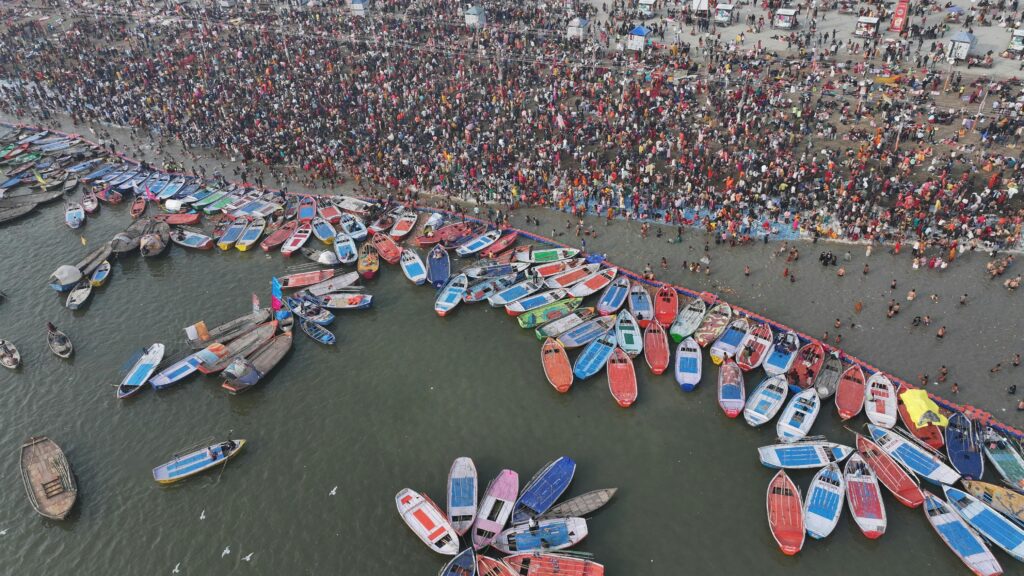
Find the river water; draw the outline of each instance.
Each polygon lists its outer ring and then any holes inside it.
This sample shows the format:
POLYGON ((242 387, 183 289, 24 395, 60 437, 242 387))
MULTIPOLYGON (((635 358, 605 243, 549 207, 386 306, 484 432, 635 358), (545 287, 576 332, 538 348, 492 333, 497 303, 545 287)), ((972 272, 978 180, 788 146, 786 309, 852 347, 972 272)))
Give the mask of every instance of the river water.
MULTIPOLYGON (((580 464, 569 495, 607 486, 621 488, 613 502, 589 521, 590 535, 577 549, 592 552, 611 574, 725 573, 814 574, 865 564, 876 574, 965 574, 966 570, 935 536, 920 510, 908 510, 889 498, 890 530, 880 541, 866 541, 846 513, 830 539, 809 542, 798 558, 785 558, 775 547, 765 519, 765 488, 773 472, 759 465, 755 447, 772 442, 775 427, 755 430, 724 417, 715 403, 715 369, 709 368, 698 391, 684 395, 669 376, 653 377, 639 361, 640 397, 632 408, 623 410, 611 399, 603 373, 559 396, 545 381, 539 360, 539 341, 502 312, 483 305, 464 306, 444 320, 433 314, 433 290, 411 286, 394 266, 369 285, 375 301, 372 311, 342 313, 335 325, 339 345, 326 349, 299 334, 290 356, 258 388, 236 398, 224 394, 216 378, 197 376, 165 392, 148 390, 125 402, 114 397, 122 366, 137 349, 157 341, 167 344, 169 354, 185 351, 183 327, 202 318, 212 325, 246 312, 253 291, 268 301, 269 278, 295 263, 260 252, 194 253, 173 246, 165 257, 146 261, 135 255, 116 261, 111 279, 80 312, 70 312, 44 283, 58 265, 73 262, 128 223, 127 206, 106 207, 80 231, 88 246, 62 225, 59 205, 1 229, 0 283, 10 299, 0 306, 0 333, 22 349, 24 368, 0 372, 0 447, 10 460, 0 468, 0 548, 8 574, 169 574, 177 566, 182 574, 435 574, 445 559, 427 550, 397 517, 393 495, 407 485, 443 502, 446 473, 455 456, 473 456, 484 483, 502 468, 516 469, 524 482, 546 461, 565 454, 580 464), (20 485, 16 453, 28 435, 49 435, 67 451, 80 485, 80 500, 70 519, 58 524, 32 513, 20 485), (152 482, 150 470, 179 450, 211 436, 248 439, 245 451, 223 468, 168 488, 152 482), (72 361, 61 361, 46 349, 44 324, 50 319, 73 338, 77 349, 72 361)), ((820 417, 813 431, 851 445, 852 439, 830 409, 820 417)), ((812 472, 794 474, 805 490, 812 472)), ((1020 568, 1000 554, 1005 569, 1020 568)))

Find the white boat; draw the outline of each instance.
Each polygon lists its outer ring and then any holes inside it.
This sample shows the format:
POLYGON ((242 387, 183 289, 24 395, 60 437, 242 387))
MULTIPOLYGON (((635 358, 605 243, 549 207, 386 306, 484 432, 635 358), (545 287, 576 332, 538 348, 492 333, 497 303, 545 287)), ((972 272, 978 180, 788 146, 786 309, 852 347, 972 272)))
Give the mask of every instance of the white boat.
POLYGON ((949 507, 955 511, 982 536, 988 541, 1003 549, 1007 554, 1020 562, 1024 562, 1024 529, 969 494, 948 485, 942 485, 949 507))
POLYGON ((628 310, 623 310, 618 314, 615 326, 617 344, 630 358, 634 358, 642 352, 643 346, 643 337, 637 322, 628 310))
POLYGON ((351 236, 343 232, 338 232, 334 238, 333 247, 334 251, 339 263, 343 265, 347 265, 355 263, 358 258, 358 251, 355 242, 351 236))
POLYGON ((516 301, 529 296, 539 291, 545 286, 541 279, 530 278, 509 287, 489 297, 487 302, 493 307, 502 307, 516 301))
POLYGON ((488 247, 498 240, 501 235, 501 230, 490 230, 478 236, 471 238, 465 242, 456 247, 456 252, 458 256, 463 257, 474 254, 488 247))
POLYGON ((888 429, 869 424, 867 428, 871 438, 882 450, 910 471, 931 482, 940 485, 952 485, 960 480, 960 474, 945 462, 939 453, 894 429, 888 429))
POLYGON ((777 423, 777 435, 782 442, 794 442, 806 437, 820 410, 821 402, 814 388, 808 388, 795 395, 787 405, 777 423))
POLYGON ((447 488, 447 512, 453 528, 460 537, 467 533, 476 517, 478 494, 478 475, 473 459, 466 457, 460 457, 455 459, 449 472, 447 488))
POLYGON ((691 336, 701 324, 707 312, 707 306, 703 299, 699 297, 695 297, 679 312, 675 320, 670 327, 669 332, 673 340, 678 343, 684 339, 691 336))
POLYGON ((787 331, 776 334, 762 364, 762 368, 770 375, 784 374, 792 367, 799 353, 800 347, 800 341, 798 335, 792 331, 787 331))
POLYGON ((364 217, 369 214, 373 206, 373 203, 349 196, 343 195, 339 195, 329 198, 337 207, 344 212, 361 217, 364 217))
POLYGON ((693 391, 700 382, 702 370, 702 356, 700 348, 692 337, 688 337, 677 345, 674 367, 675 379, 683 391, 693 391))
POLYGON ((434 502, 427 497, 405 487, 395 495, 396 507, 401 517, 415 534, 430 548, 436 552, 447 555, 454 555, 458 554, 460 546, 458 535, 444 514, 434 502))
POLYGON ((1004 571, 985 542, 969 524, 947 503, 929 491, 922 490, 924 497, 923 509, 928 520, 938 535, 972 572, 979 576, 1000 576, 1004 571))
POLYGON ((358 217, 351 214, 341 214, 340 227, 342 232, 356 242, 364 241, 368 235, 368 231, 364 223, 358 217))
POLYGON ((82 279, 74 287, 69 294, 66 300, 66 307, 71 310, 77 310, 88 300, 92 293, 93 287, 90 281, 82 279))
POLYGON ((800 469, 817 469, 834 462, 839 462, 851 455, 855 450, 851 447, 845 446, 822 440, 805 440, 796 442, 770 445, 757 448, 762 465, 771 468, 800 469))
POLYGON ((468 285, 468 279, 465 274, 459 274, 449 279, 447 283, 440 290, 434 306, 435 312, 440 316, 444 316, 451 312, 454 308, 460 304, 465 296, 468 285))
POLYGON ((568 288, 597 272, 600 268, 600 264, 585 264, 571 268, 563 272, 545 278, 546 286, 551 289, 562 288, 568 288))
POLYGON ((734 357, 737 351, 747 336, 750 331, 750 325, 746 318, 738 318, 732 321, 723 333, 711 346, 709 350, 711 360, 716 364, 721 364, 724 359, 734 357))
POLYGON ((884 428, 891 428, 895 426, 898 414, 897 395, 897 388, 882 372, 877 372, 868 379, 865 389, 865 400, 864 411, 871 423, 884 428))
POLYGON ((817 472, 808 490, 804 505, 805 526, 808 535, 819 540, 826 537, 835 529, 841 514, 845 496, 845 480, 837 464, 832 463, 817 472))
POLYGON ((514 316, 548 305, 562 299, 566 298, 566 290, 562 289, 552 289, 521 298, 504 306, 508 314, 514 316))
POLYGON ((763 425, 775 417, 784 404, 788 394, 788 383, 785 375, 770 376, 763 380, 750 394, 744 408, 744 418, 748 424, 755 427, 763 425))
POLYGON ((400 266, 405 276, 412 282, 417 285, 422 285, 426 280, 426 268, 420 256, 413 249, 405 248, 402 252, 400 260, 400 266))
POLYGON ((492 544, 494 548, 506 554, 510 554, 522 552, 547 552, 560 550, 571 547, 583 540, 588 534, 588 527, 585 519, 576 517, 546 519, 537 521, 536 525, 522 524, 508 529, 500 533, 492 544))

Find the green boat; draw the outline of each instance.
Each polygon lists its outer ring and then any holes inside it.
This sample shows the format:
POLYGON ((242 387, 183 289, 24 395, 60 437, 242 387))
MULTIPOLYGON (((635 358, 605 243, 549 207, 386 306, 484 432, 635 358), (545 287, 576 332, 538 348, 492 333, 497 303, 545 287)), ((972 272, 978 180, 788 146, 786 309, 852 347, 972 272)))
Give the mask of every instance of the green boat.
POLYGON ((1017 490, 1024 489, 1024 459, 1018 452, 1015 443, 1000 434, 991 427, 985 430, 983 449, 986 455, 1006 484, 1017 490))
POLYGON ((6 155, 12 151, 13 151, 16 146, 16 144, 11 144, 1 149, 0 150, 0 158, 1 158, 6 155))
POLYGON ((523 313, 517 317, 519 324, 522 328, 535 328, 542 324, 562 317, 575 310, 582 302, 583 298, 569 298, 554 302, 542 307, 523 313))
POLYGON ((542 341, 549 337, 556 338, 565 332, 593 318, 596 314, 596 307, 580 308, 571 313, 545 323, 539 326, 535 329, 535 333, 538 339, 542 341))
POLYGON ((209 205, 222 199, 228 194, 228 191, 222 190, 215 190, 214 193, 199 201, 198 201, 192 205, 195 208, 200 208, 209 205))
POLYGON ((230 194, 226 194, 213 203, 205 207, 203 211, 207 214, 213 214, 223 209, 238 199, 236 196, 230 194))
POLYGON ((579 253, 579 249, 569 248, 551 248, 547 249, 532 249, 523 253, 517 254, 517 259, 523 262, 527 262, 535 264, 549 263, 568 259, 574 257, 579 253))

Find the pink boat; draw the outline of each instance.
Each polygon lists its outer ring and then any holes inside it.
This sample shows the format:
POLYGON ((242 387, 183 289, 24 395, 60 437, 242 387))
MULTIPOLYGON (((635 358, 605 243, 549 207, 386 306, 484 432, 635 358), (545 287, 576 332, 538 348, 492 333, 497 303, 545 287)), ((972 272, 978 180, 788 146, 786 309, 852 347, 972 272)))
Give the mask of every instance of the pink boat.
POLYGON ((506 469, 500 472, 496 478, 489 483, 480 502, 475 522, 471 530, 473 546, 475 550, 480 550, 490 545, 503 529, 511 514, 513 506, 517 498, 519 486, 518 474, 514 471, 506 469))
POLYGON ((285 242, 281 248, 281 253, 285 256, 289 256, 300 249, 308 240, 312 233, 312 226, 307 222, 300 225, 285 242))

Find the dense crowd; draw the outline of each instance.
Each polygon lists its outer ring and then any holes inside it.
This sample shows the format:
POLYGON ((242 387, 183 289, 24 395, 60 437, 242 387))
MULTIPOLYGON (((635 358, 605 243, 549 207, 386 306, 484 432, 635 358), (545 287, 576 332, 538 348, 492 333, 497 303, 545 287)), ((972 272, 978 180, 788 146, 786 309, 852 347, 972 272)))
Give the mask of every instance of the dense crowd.
MULTIPOLYGON (((1017 191, 1023 168, 1014 150, 1024 129, 1019 86, 1012 82, 972 82, 934 62, 936 26, 911 26, 914 33, 894 44, 858 43, 855 59, 852 44, 815 24, 785 37, 792 50, 778 55, 758 43, 710 34, 666 44, 666 29, 655 29, 643 54, 621 48, 631 13, 620 0, 602 5, 574 2, 576 13, 596 22, 584 39, 567 38, 568 4, 487 0, 485 28, 467 27, 459 3, 437 0, 376 0, 367 17, 354 17, 344 8, 237 7, 233 9, 170 3, 148 8, 136 3, 38 5, 29 18, 23 5, 2 7, 0 70, 4 111, 27 118, 67 113, 79 122, 96 121, 131 127, 139 139, 154 137, 240 159, 250 172, 327 188, 349 173, 359 185, 403 196, 427 192, 508 206, 544 204, 567 210, 702 226, 726 242, 802 233, 915 244, 949 259, 968 247, 1007 248, 1020 244, 1023 213, 1017 191), (951 99, 987 105, 981 118, 937 105, 933 91, 951 99), (901 80, 861 87, 861 81, 899 73, 901 80)), ((694 20, 678 3, 669 5, 682 23, 694 20)), ((749 17, 768 12, 747 6, 749 17)))

